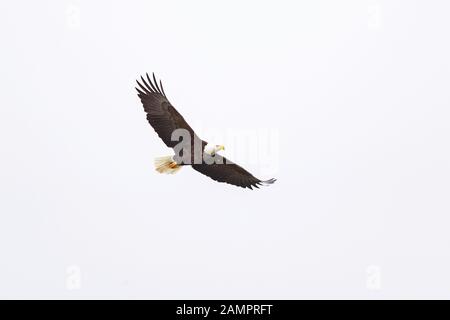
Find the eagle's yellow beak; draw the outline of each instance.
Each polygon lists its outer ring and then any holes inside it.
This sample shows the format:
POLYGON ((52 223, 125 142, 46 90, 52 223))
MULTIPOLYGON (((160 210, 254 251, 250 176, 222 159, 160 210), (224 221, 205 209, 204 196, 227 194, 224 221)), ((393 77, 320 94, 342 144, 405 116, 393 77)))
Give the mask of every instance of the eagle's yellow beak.
POLYGON ((225 147, 222 145, 220 145, 218 149, 219 150, 225 150, 225 147))

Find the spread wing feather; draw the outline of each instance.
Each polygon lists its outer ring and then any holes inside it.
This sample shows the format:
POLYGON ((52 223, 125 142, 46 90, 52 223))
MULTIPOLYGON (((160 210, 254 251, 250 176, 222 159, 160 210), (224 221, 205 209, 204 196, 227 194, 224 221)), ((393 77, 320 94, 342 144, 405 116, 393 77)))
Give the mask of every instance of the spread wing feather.
POLYGON ((189 131, 192 139, 198 138, 193 130, 183 117, 171 104, 168 100, 164 91, 161 80, 159 82, 159 86, 154 73, 152 79, 146 74, 147 81, 141 75, 141 82, 136 80, 138 86, 136 89, 143 105, 144 109, 147 114, 147 119, 158 135, 168 147, 173 148, 179 141, 172 141, 171 139, 173 131, 177 129, 185 129, 189 131))
POLYGON ((254 187, 258 188, 262 185, 269 185, 275 182, 277 179, 272 179, 265 181, 263 181, 255 177, 250 173, 240 166, 221 156, 217 154, 215 156, 216 161, 211 164, 193 164, 192 168, 216 181, 230 184, 244 188, 250 188, 254 187))

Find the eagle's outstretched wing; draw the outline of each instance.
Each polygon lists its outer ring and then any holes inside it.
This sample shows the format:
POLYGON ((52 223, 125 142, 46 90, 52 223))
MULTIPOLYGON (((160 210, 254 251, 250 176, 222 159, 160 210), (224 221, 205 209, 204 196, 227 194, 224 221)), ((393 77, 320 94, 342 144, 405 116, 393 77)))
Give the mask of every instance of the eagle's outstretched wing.
POLYGON ((217 154, 213 157, 215 158, 215 162, 211 164, 192 164, 192 168, 201 173, 209 177, 218 182, 223 182, 237 186, 245 188, 250 188, 254 187, 259 188, 260 185, 268 185, 274 183, 277 179, 272 179, 264 181, 260 180, 240 166, 221 156, 217 154))
POLYGON ((139 87, 136 87, 140 99, 147 114, 147 119, 158 135, 168 147, 172 148, 180 142, 171 140, 172 134, 176 129, 184 129, 190 132, 191 141, 199 138, 183 117, 171 104, 168 100, 165 94, 161 81, 158 83, 153 73, 153 82, 146 73, 147 81, 141 76, 142 84, 137 79, 136 81, 139 87))

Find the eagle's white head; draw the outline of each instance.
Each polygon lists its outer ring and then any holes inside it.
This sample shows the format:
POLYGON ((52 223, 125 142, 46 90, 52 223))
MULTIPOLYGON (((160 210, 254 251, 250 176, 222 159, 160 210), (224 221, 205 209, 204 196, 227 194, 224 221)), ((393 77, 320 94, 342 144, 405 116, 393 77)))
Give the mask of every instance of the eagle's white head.
POLYGON ((213 156, 214 155, 218 152, 222 150, 225 150, 225 147, 222 145, 217 145, 209 143, 205 146, 204 151, 204 152, 208 154, 213 156))

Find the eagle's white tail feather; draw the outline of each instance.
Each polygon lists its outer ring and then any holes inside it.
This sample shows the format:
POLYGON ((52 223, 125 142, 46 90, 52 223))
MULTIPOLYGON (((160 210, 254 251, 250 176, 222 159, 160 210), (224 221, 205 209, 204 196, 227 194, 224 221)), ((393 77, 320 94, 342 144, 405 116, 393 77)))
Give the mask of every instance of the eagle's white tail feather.
POLYGON ((172 156, 164 156, 166 157, 161 157, 155 158, 155 159, 154 163, 156 171, 160 173, 170 174, 174 174, 180 170, 182 168, 174 161, 172 156))

